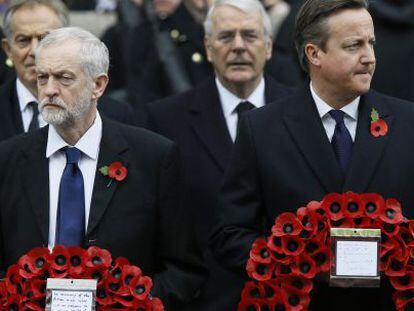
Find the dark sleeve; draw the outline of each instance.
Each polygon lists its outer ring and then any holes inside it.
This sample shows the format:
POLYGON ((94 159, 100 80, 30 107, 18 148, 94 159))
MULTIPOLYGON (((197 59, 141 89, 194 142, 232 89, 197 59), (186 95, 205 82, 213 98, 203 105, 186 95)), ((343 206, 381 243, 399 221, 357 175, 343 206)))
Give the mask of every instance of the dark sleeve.
POLYGON ((254 241, 262 232, 261 201, 261 193, 254 145, 250 126, 249 125, 248 118, 244 117, 241 121, 239 131, 235 145, 233 149, 231 158, 219 196, 219 203, 216 211, 217 219, 217 224, 211 235, 210 242, 210 246, 214 254, 218 261, 230 269, 242 275, 246 275, 245 268, 251 246, 254 241))
POLYGON ((181 203, 182 194, 181 189, 180 167, 177 148, 174 144, 164 159, 160 174, 158 203, 159 201, 159 223, 158 256, 161 266, 161 272, 155 275, 153 292, 155 296, 160 297, 165 303, 166 310, 182 310, 182 306, 191 300, 195 296, 207 277, 207 271, 203 263, 201 251, 197 245, 191 219, 189 217, 190 213, 186 211, 181 203))

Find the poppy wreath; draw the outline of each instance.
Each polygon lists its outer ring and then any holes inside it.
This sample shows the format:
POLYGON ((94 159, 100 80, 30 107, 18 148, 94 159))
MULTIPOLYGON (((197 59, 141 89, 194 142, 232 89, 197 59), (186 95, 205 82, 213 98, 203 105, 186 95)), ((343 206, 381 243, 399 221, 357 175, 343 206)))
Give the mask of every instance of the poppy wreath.
POLYGON ((380 195, 372 193, 357 194, 352 192, 348 192, 343 194, 331 193, 325 196, 321 202, 313 201, 298 209, 296 213, 286 212, 281 214, 276 218, 269 237, 257 239, 252 246, 246 268, 248 274, 251 280, 246 283, 241 294, 241 300, 238 307, 238 311, 265 311, 272 310, 295 311, 308 310, 314 277, 320 273, 330 272, 331 246, 329 236, 330 228, 354 228, 381 229, 380 260, 380 272, 389 279, 395 291, 392 298, 398 311, 403 311, 408 304, 414 303, 414 221, 403 217, 400 203, 394 199, 385 199, 380 195))
POLYGON ((48 248, 34 248, 20 258, 17 263, 8 268, 6 278, 0 281, 0 310, 45 310, 46 288, 47 278, 97 279, 96 305, 98 311, 115 310, 163 311, 164 307, 160 299, 151 296, 152 281, 150 277, 143 275, 141 269, 136 266, 130 264, 126 258, 120 257, 113 260, 110 253, 106 250, 93 246, 86 250, 79 247, 65 247, 58 245, 50 252, 48 248))

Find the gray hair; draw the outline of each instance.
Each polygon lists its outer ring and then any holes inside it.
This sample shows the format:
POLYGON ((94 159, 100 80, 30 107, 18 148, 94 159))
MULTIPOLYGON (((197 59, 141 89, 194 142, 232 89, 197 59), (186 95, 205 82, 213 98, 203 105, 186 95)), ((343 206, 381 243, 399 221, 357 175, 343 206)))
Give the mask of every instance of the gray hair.
POLYGON ((4 13, 3 18, 3 32, 8 39, 12 37, 11 23, 12 17, 15 12, 22 7, 28 6, 32 7, 38 5, 42 5, 47 7, 53 10, 56 14, 60 22, 62 27, 68 26, 69 22, 69 17, 68 10, 65 4, 60 0, 12 0, 7 9, 4 13))
POLYGON ((327 21, 329 16, 339 11, 347 9, 368 9, 368 0, 306 0, 300 9, 296 17, 294 37, 295 44, 301 66, 304 71, 308 72, 308 64, 307 57, 305 53, 305 46, 309 43, 313 43, 325 51, 326 45, 329 38, 329 29, 327 21))
POLYGON ((89 32, 77 27, 65 27, 63 28, 55 29, 48 34, 40 41, 35 53, 35 59, 42 49, 49 46, 61 44, 68 41, 79 43, 80 47, 79 53, 80 65, 88 76, 92 79, 94 79, 101 74, 107 74, 109 65, 109 53, 107 48, 103 42, 89 32))
POLYGON ((213 30, 213 21, 212 21, 215 9, 218 7, 226 5, 232 6, 242 11, 247 14, 253 13, 258 11, 262 17, 263 21, 264 34, 270 37, 272 33, 272 27, 270 19, 263 6, 262 3, 257 0, 216 0, 209 10, 207 14, 206 19, 204 23, 204 31, 207 36, 211 35, 213 30))

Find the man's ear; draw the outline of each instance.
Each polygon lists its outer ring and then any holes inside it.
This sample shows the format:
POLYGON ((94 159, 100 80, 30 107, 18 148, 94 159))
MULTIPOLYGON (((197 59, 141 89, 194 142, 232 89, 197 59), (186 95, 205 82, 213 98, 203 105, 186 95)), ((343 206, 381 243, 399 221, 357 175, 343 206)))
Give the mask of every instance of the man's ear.
POLYGON ((103 73, 94 79, 93 86, 92 99, 94 100, 98 100, 103 94, 109 81, 108 75, 103 73))
POLYGON ((208 61, 211 62, 212 62, 211 49, 212 48, 211 45, 211 37, 207 36, 205 36, 204 39, 204 44, 207 57, 208 61))
POLYGON ((272 56, 273 42, 273 40, 272 36, 268 36, 268 38, 266 40, 266 60, 269 60, 272 56))
POLYGON ((304 51, 306 56, 308 60, 308 64, 311 65, 318 67, 322 66, 321 65, 321 54, 324 52, 318 46, 312 43, 309 43, 305 45, 304 51))
POLYGON ((3 38, 1 42, 2 48, 6 54, 9 59, 12 60, 13 60, 11 54, 11 50, 10 52, 11 48, 10 45, 7 39, 5 38, 3 38))

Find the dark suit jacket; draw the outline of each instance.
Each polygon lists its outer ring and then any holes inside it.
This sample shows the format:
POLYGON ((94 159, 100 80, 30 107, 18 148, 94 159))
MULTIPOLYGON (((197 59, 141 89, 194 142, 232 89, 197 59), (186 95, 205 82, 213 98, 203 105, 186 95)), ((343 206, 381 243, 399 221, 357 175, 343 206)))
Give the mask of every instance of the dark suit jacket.
MULTIPOLYGON (((124 256, 143 269, 144 273, 154 277, 154 293, 166 302, 167 310, 181 310, 181 303, 190 299, 204 280, 205 270, 200 261, 201 255, 194 242, 191 227, 186 219, 187 215, 180 203, 180 173, 177 150, 174 144, 168 140, 146 130, 125 125, 104 119, 102 137, 93 191, 87 231, 83 247, 94 245, 108 249, 114 257, 124 256), (98 169, 115 161, 120 161, 128 168, 128 176, 121 183, 114 180, 108 188, 108 177, 102 175, 98 169)), ((45 156, 48 126, 36 131, 17 136, 0 144, 0 265, 1 270, 16 262, 19 257, 32 248, 48 245, 49 201, 49 186, 48 161, 45 156)))
MULTIPOLYGON (((283 211, 293 211, 313 200, 321 200, 325 194, 332 192, 344 192, 350 190, 358 193, 377 192, 387 198, 396 198, 401 202, 406 216, 410 218, 414 217, 414 193, 413 189, 414 169, 413 159, 414 155, 414 104, 381 95, 372 91, 361 97, 357 129, 350 166, 347 175, 343 177, 333 149, 326 134, 308 86, 295 95, 286 99, 248 113, 242 121, 239 134, 221 192, 218 213, 219 217, 217 226, 211 240, 213 250, 220 262, 244 275, 246 263, 252 243, 258 236, 270 234, 270 229, 276 217, 283 211), (376 109, 390 127, 386 136, 376 138, 370 134, 370 115, 372 108, 376 109)), ((318 286, 312 293, 312 301, 311 310, 394 310, 388 284, 382 284, 381 290, 369 289, 329 289, 325 286, 318 286)))
MULTIPOLYGON (((186 188, 185 205, 192 211, 197 230, 198 238, 206 253, 210 270, 210 279, 200 299, 187 310, 210 310, 221 311, 236 310, 244 280, 233 273, 227 271, 215 262, 208 249, 208 239, 213 222, 212 214, 216 203, 219 188, 230 154, 233 145, 222 110, 218 92, 214 79, 212 77, 193 90, 149 105, 148 112, 148 127, 153 130, 173 140, 178 144, 183 160, 185 171, 185 182, 186 188)), ((270 102, 288 95, 291 91, 270 78, 266 78, 265 87, 266 102, 270 102)))
MULTIPOLYGON (((23 125, 16 88, 16 80, 14 79, 9 81, 0 87, 0 107, 1 111, 0 118, 0 141, 4 140, 24 132, 23 125)), ((106 96, 103 96, 98 102, 98 110, 102 115, 119 122, 128 124, 135 125, 134 113, 132 108, 126 103, 117 101, 106 96)))

